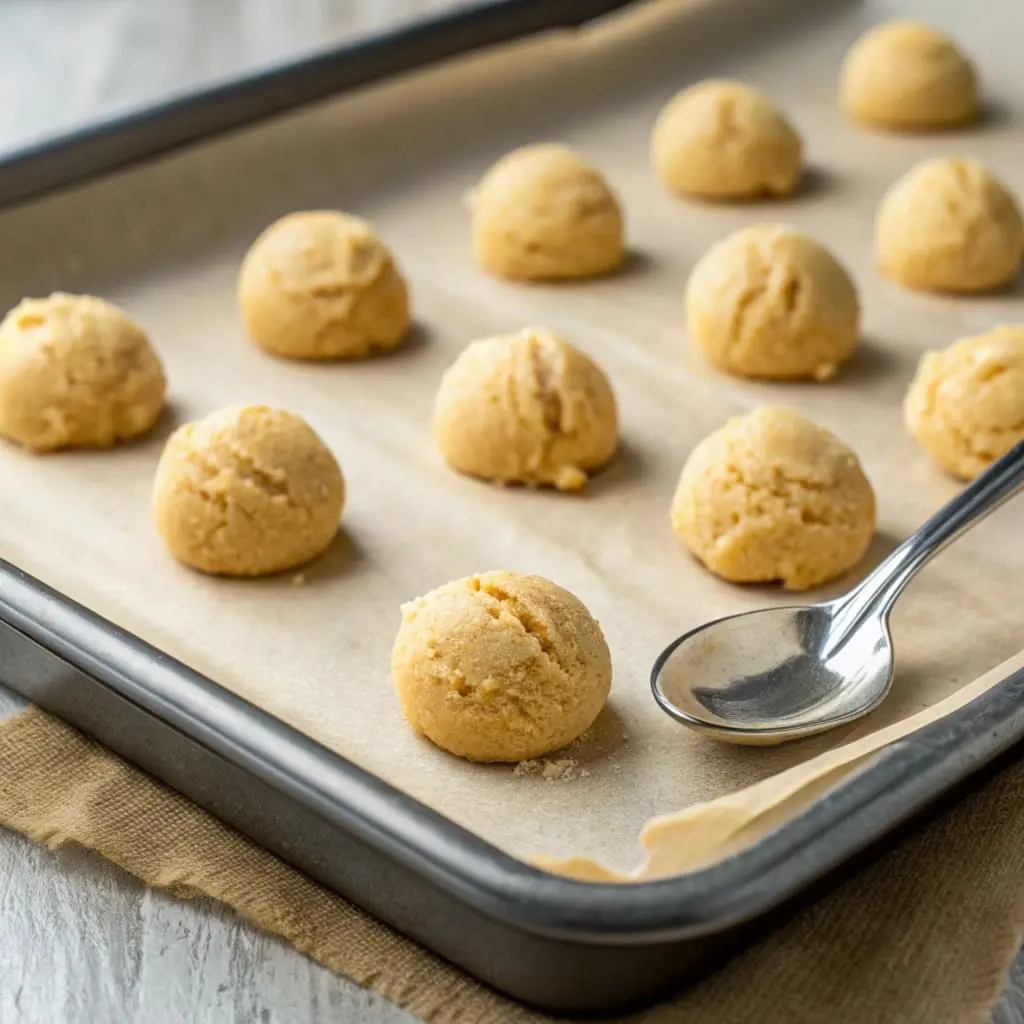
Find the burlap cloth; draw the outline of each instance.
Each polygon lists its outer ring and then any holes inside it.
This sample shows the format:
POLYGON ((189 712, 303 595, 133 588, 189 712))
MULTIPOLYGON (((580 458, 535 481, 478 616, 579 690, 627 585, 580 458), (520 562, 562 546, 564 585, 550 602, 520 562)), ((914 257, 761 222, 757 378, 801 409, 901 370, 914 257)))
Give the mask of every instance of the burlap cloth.
MULTIPOLYGON (((692 1024, 823 1022, 830 1024, 983 1021, 1000 991, 1024 921, 1024 763, 1011 767, 842 886, 700 984, 633 1019, 646 1022, 683 1021, 692 1024)), ((205 894, 227 905, 252 924, 277 935, 318 962, 383 995, 429 1022, 536 1022, 550 1019, 501 997, 299 873, 179 795, 51 716, 32 708, 0 725, 0 823, 52 848, 71 841, 92 849, 147 883, 186 897, 205 894)))

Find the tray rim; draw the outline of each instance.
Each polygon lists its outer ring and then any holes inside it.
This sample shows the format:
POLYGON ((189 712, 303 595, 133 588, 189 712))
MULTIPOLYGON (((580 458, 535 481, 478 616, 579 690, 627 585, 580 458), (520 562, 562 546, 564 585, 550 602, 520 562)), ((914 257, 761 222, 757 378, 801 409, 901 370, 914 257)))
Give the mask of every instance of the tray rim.
MULTIPOLYGON (((395 858, 458 899, 518 929, 591 945, 642 945, 713 934, 762 915, 873 844, 1024 738, 1024 669, 1015 671, 969 703, 885 749, 824 797, 754 845, 706 868, 681 876, 622 885, 586 882, 555 875, 520 861, 126 631, 0 559, 0 622, 118 695, 395 858), (244 735, 255 731, 279 751, 269 763, 244 735)), ((0 206, 26 200, 346 89, 470 50, 547 28, 580 23, 625 5, 629 0, 499 0, 453 12, 160 103, 0 156, 0 206)))
POLYGON ((717 863, 680 876, 621 884, 584 881, 554 874, 517 859, 419 801, 239 697, 174 658, 0 558, 0 622, 184 735, 313 810, 487 915, 527 931, 593 945, 653 943, 708 935, 765 913, 878 840, 1024 738, 1024 667, 1014 672, 960 708, 887 747, 823 797, 759 841, 717 863))
POLYGON ((0 152, 0 209, 36 198, 243 127, 330 96, 473 51, 547 30, 576 27, 639 1, 635 0, 468 0, 465 5, 254 70, 232 75, 214 84, 186 89, 163 100, 143 103, 124 112, 0 152))

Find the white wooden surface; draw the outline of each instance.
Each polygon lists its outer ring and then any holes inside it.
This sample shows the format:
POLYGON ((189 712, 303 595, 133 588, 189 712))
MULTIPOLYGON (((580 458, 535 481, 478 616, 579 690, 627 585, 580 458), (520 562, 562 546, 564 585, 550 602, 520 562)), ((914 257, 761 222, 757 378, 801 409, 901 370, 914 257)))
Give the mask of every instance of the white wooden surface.
POLYGON ((25 142, 231 76, 244 69, 265 67, 353 37, 379 31, 433 12, 479 4, 482 0, 1 0, 0 7, 0 147, 25 142))
MULTIPOLYGON (((147 890, 99 858, 77 848, 50 853, 0 829, 0 1024, 96 1024, 103 1021, 146 1024, 254 1022, 385 1024, 413 1021, 406 1013, 322 969, 282 943, 251 930, 213 902, 181 902, 147 890)), ((215 81, 238 71, 315 50, 337 40, 471 0, 0 0, 0 149, 23 144, 170 93, 215 81)), ((1017 963, 1008 993, 994 1015, 998 1024, 1024 1024, 1024 965, 1017 963)), ((18 705, 16 699, 0 686, 0 717, 18 705)))

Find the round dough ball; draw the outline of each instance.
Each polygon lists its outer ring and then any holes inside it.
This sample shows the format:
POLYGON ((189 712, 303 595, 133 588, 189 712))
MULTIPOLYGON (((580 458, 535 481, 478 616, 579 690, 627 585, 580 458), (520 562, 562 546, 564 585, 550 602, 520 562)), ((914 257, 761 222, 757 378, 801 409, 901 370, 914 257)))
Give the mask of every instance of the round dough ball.
POLYGON ((393 648, 392 668, 403 710, 412 727, 444 750, 477 762, 512 762, 539 757, 560 749, 579 737, 595 721, 610 692, 612 668, 608 646, 598 623, 576 597, 543 577, 500 571, 455 580, 402 607, 403 620, 393 648))
POLYGON ((748 198, 766 195, 780 196, 792 192, 803 170, 803 145, 800 136, 767 96, 746 84, 724 80, 707 80, 682 90, 662 110, 653 129, 650 148, 652 164, 669 190, 713 198, 748 198))
POLYGON ((878 25, 867 32, 849 49, 842 66, 840 80, 840 99, 842 107, 854 119, 868 124, 899 129, 929 129, 964 123, 975 118, 979 109, 979 85, 974 67, 952 40, 928 25, 908 20, 899 20, 878 25))
POLYGON ((1024 324, 1001 325, 981 335, 965 338, 942 350, 925 353, 904 402, 905 421, 909 431, 945 469, 964 479, 973 478, 1024 438, 1024 324))
POLYGON ((1016 276, 1024 246, 1024 225, 1019 206, 1006 187, 976 159, 936 158, 919 163, 887 191, 877 211, 874 243, 876 264, 885 275, 911 288, 950 292, 979 292, 1005 285, 1016 276))
POLYGON ((254 343, 270 353, 298 359, 331 359, 359 357, 398 346, 409 328, 409 302, 406 284, 389 251, 365 220, 335 211, 295 212, 276 221, 261 234, 247 252, 238 279, 238 299, 243 320, 254 343))
POLYGON ((685 465, 671 506, 671 524, 688 549, 714 573, 732 582, 781 582, 788 589, 804 589, 829 581, 854 566, 865 554, 875 528, 875 501, 873 491, 854 452, 827 430, 792 411, 778 408, 761 408, 726 423, 695 447, 685 465))
POLYGON ((157 469, 153 493, 155 524, 173 556, 187 566, 212 574, 234 576, 257 576, 296 567, 322 554, 337 533, 345 492, 343 477, 336 460, 319 436, 296 414, 263 406, 247 406, 221 410, 176 430, 167 443, 157 469))
POLYGON ((756 225, 734 233, 712 247, 694 269, 687 284, 685 298, 687 332, 714 366, 738 376, 770 379, 829 379, 854 352, 859 334, 860 308, 856 287, 846 271, 830 252, 810 237, 784 226, 756 225))
POLYGON ((600 468, 612 458, 618 443, 618 419, 615 398, 604 372, 587 356, 552 331, 542 328, 527 328, 515 334, 488 338, 469 344, 443 376, 435 399, 434 429, 437 445, 448 466, 466 474, 502 482, 547 485, 566 491, 583 489, 589 471, 600 468))
POLYGON ((0 322, 0 435, 40 453, 68 447, 106 447, 141 434, 153 426, 163 411, 166 385, 162 366, 144 331, 115 306, 99 298, 56 293, 44 299, 24 299, 0 322))
POLYGON ((566 145, 547 143, 522 147, 501 158, 487 172, 467 200, 472 213, 473 244, 476 261, 490 273, 510 279, 543 280, 587 277, 611 271, 623 261, 623 217, 617 200, 602 175, 566 145))

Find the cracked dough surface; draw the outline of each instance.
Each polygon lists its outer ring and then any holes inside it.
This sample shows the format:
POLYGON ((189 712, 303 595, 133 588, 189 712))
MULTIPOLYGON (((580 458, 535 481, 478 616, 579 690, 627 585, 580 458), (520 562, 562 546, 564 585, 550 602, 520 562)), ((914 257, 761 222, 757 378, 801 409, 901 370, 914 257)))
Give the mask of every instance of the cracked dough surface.
POLYGON ((414 729, 444 749, 473 761, 512 762, 543 756, 570 744, 594 722, 609 694, 612 675, 610 652, 599 625, 576 596, 542 577, 498 570, 453 581, 402 607, 403 620, 393 648, 392 670, 404 713, 414 729))
POLYGON ((840 103, 849 116, 863 123, 898 129, 930 129, 963 123, 976 118, 979 108, 979 87, 975 67, 951 39, 928 25, 911 20, 897 20, 878 25, 861 36, 847 52, 840 74, 840 103))
POLYGON ((327 359, 359 357, 398 346, 409 328, 408 288, 389 251, 365 220, 332 210, 291 213, 270 225, 251 246, 243 262, 238 281, 238 300, 242 318, 255 345, 271 353, 297 359, 327 359))
POLYGON ((0 434, 31 450, 43 452, 70 447, 106 447, 146 432, 158 419, 164 407, 166 381, 162 366, 143 329, 114 305, 93 296, 56 293, 46 298, 22 300, 0 323, 0 434))
POLYGON ((527 328, 517 333, 483 339, 470 344, 444 374, 434 402, 434 430, 437 445, 448 466, 466 474, 509 483, 552 485, 560 490, 579 490, 586 484, 587 474, 610 461, 618 445, 618 415, 614 395, 605 374, 589 357, 555 333, 543 328, 527 328))
POLYGON ((924 354, 903 405, 906 427, 939 464, 958 477, 970 480, 1024 438, 1024 324, 1005 324, 977 336, 964 338, 944 349, 924 354))
POLYGON ((199 421, 183 425, 170 436, 158 465, 152 494, 156 527, 173 556, 186 565, 211 574, 254 577, 302 565, 323 552, 337 533, 344 497, 344 481, 336 459, 316 433, 296 414, 263 406, 247 406, 220 410, 199 421))
POLYGON ((803 143, 795 129, 765 94, 743 83, 725 80, 707 80, 686 88, 669 101, 658 116, 651 138, 651 161, 660 178, 671 191, 715 198, 748 198, 766 194, 780 196, 793 191, 803 170, 803 143))
POLYGON ((733 582, 781 582, 788 589, 806 589, 836 578, 856 564, 865 553, 875 529, 875 501, 873 491, 854 452, 832 433, 793 411, 780 408, 759 408, 744 416, 733 418, 698 444, 684 466, 671 506, 671 526, 689 550, 714 573, 733 582))
POLYGON ((472 215, 473 250, 478 263, 490 273, 510 279, 541 280, 587 277, 611 271, 622 262, 624 225, 620 204, 601 174, 567 146, 554 143, 541 143, 520 148, 502 157, 486 173, 467 199, 472 215))
POLYGON ((831 378, 856 349, 860 323, 860 306, 856 288, 847 271, 827 249, 808 236, 783 225, 756 225, 737 231, 711 247, 691 273, 684 295, 687 332, 711 363, 718 368, 740 376, 772 379, 831 378))
POLYGON ((876 214, 874 247, 877 266, 887 276, 911 288, 952 292, 974 292, 992 290, 1010 282, 1017 274, 1024 245, 1024 223, 1018 203, 1004 184, 989 172, 979 160, 935 157, 918 164, 886 192, 876 214))

